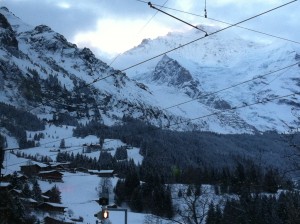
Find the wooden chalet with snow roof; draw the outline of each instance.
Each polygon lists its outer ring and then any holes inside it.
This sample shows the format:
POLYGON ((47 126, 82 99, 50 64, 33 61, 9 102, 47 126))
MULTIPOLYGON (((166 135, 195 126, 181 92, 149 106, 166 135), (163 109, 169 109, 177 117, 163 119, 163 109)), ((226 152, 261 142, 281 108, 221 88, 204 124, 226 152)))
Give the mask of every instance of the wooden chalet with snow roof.
POLYGON ((113 177, 114 177, 114 173, 115 174, 114 170, 101 170, 96 174, 100 177, 110 177, 108 178, 113 177))
POLYGON ((48 216, 44 218, 44 224, 74 224, 77 222, 62 220, 57 219, 59 218, 55 218, 53 217, 48 216))
POLYGON ((0 182, 0 192, 7 192, 12 189, 12 187, 10 183, 8 182, 0 182))
POLYGON ((36 164, 29 164, 31 165, 26 165, 20 166, 21 170, 21 172, 25 175, 29 177, 34 176, 36 176, 42 169, 42 167, 40 165, 36 164))
POLYGON ((43 171, 38 173, 38 177, 42 180, 48 181, 61 182, 62 182, 62 180, 63 174, 61 172, 54 170, 50 171, 43 171))
POLYGON ((42 211, 52 213, 60 213, 62 214, 66 211, 64 210, 68 207, 62 205, 62 204, 46 202, 40 204, 36 207, 42 211))

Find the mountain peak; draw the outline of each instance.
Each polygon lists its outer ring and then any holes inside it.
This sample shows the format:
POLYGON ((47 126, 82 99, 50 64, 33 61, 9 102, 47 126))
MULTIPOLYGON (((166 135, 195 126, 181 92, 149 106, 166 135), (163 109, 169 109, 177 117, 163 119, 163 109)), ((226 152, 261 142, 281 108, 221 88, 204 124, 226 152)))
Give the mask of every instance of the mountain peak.
POLYGON ((12 28, 10 24, 4 15, 0 13, 0 28, 4 28, 0 31, 1 34, 0 39, 0 46, 3 46, 8 50, 12 48, 18 48, 18 42, 16 38, 12 28))
POLYGON ((7 11, 5 12, 10 12, 8 8, 3 6, 3 7, 0 8, 0 10, 7 11))
POLYGON ((52 32, 53 32, 51 28, 45 25, 39 25, 35 27, 34 30, 39 33, 52 32))
POLYGON ((156 66, 153 75, 153 81, 161 82, 165 82, 169 85, 175 85, 177 86, 189 81, 192 81, 192 77, 188 70, 187 70, 183 67, 175 60, 169 57, 165 54, 156 66))

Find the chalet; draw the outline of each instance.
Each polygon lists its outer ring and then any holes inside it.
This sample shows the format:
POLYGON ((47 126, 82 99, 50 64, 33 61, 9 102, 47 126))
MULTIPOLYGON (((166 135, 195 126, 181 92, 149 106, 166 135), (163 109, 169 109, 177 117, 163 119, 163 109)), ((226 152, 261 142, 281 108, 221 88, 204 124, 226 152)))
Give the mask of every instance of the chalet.
POLYGON ((50 197, 48 196, 46 196, 42 194, 42 198, 44 202, 49 202, 50 201, 50 197))
POLYGON ((70 168, 70 163, 68 162, 64 162, 66 163, 49 163, 49 165, 52 169, 53 171, 53 169, 58 170, 66 170, 70 168))
POLYGON ((98 170, 90 170, 89 168, 88 172, 89 174, 93 175, 97 175, 101 172, 98 170))
MULTIPOLYGON (((6 182, 10 182, 12 179, 14 175, 15 174, 6 174, 8 175, 3 175, 1 179, 2 181, 6 182)), ((17 176, 16 176, 19 181, 23 183, 27 181, 28 179, 28 177, 19 173, 17 173, 17 176)))
POLYGON ((65 212, 65 208, 67 208, 67 207, 62 205, 62 204, 46 202, 39 204, 38 206, 38 210, 39 209, 42 211, 52 213, 63 213, 65 212))
POLYGON ((31 198, 20 198, 22 202, 23 202, 25 206, 33 209, 36 209, 38 205, 38 202, 35 200, 31 198))
POLYGON ((1 181, 10 182, 12 175, 11 174, 5 175, 2 174, 1 179, 1 181))
POLYGON ((42 169, 42 167, 40 165, 36 164, 29 164, 31 165, 26 165, 20 166, 21 168, 21 172, 27 176, 29 177, 34 176, 36 176, 42 169))
POLYGON ((22 195, 22 191, 17 189, 12 189, 8 192, 13 196, 16 197, 20 197, 22 195))
POLYGON ((78 167, 77 169, 76 167, 76 172, 79 172, 88 173, 88 169, 82 167, 78 167))
POLYGON ((12 187, 10 183, 8 182, 0 182, 0 192, 6 192, 10 190, 11 190, 12 187))
POLYGON ((52 196, 51 195, 51 190, 48 190, 44 192, 41 194, 48 197, 52 196))
POLYGON ((102 145, 98 144, 91 144, 89 145, 85 145, 83 146, 83 150, 85 153, 89 153, 102 150, 102 145))
POLYGON ((52 217, 47 216, 47 217, 44 218, 44 224, 75 224, 75 222, 68 221, 62 220, 52 217))
POLYGON ((44 224, 75 224, 75 222, 68 221, 64 220, 62 220, 52 217, 51 217, 48 216, 44 218, 44 224))
POLYGON ((38 177, 43 180, 50 181, 58 182, 62 182, 62 180, 63 174, 61 172, 55 171, 43 171, 38 173, 38 177))
POLYGON ((114 177, 114 170, 101 170, 96 174, 100 177, 114 177))

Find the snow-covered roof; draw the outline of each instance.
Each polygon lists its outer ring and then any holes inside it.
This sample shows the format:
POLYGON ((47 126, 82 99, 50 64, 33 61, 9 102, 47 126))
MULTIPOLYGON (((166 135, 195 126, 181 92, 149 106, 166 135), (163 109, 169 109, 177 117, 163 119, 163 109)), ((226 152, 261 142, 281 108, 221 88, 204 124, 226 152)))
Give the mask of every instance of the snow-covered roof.
POLYGON ((37 201, 31 198, 21 198, 22 200, 33 203, 37 203, 37 201))
POLYGON ((52 173, 58 173, 62 175, 64 175, 60 172, 55 170, 50 170, 52 171, 43 171, 39 172, 39 174, 43 174, 52 173))
POLYGON ((103 173, 113 173, 115 171, 113 170, 101 170, 98 172, 103 173))
POLYGON ((46 202, 42 203, 45 204, 55 207, 65 208, 68 207, 61 204, 55 203, 46 202))
POLYGON ((7 187, 11 185, 9 182, 0 182, 0 187, 7 187))

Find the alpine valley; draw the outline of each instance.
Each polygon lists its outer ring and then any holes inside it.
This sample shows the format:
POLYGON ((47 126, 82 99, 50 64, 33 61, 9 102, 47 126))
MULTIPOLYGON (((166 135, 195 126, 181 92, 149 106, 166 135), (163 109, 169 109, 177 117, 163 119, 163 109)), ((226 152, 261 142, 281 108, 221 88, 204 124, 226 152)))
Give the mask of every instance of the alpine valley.
MULTIPOLYGON (((0 10, 0 147, 6 150, 1 156, 2 174, 17 178, 27 172, 22 166, 30 166, 29 176, 37 175, 28 186, 14 186, 14 194, 40 187, 43 192, 61 190, 62 205, 45 204, 49 198, 38 196, 32 201, 29 194, 30 203, 42 210, 53 205, 59 212, 67 207, 73 211, 58 215, 62 221, 68 218, 85 223, 95 223, 94 214, 99 211, 98 197, 107 187, 110 200, 114 199, 118 206, 124 205, 134 212, 145 212, 164 218, 160 223, 205 223, 210 204, 219 204, 222 209, 245 190, 275 194, 280 189, 291 189, 299 176, 300 166, 299 162, 300 92, 300 44, 277 39, 270 43, 253 42, 239 36, 236 29, 215 33, 220 28, 215 26, 201 26, 209 35, 204 37, 203 32, 196 30, 176 32, 154 39, 145 39, 136 47, 118 56, 111 65, 97 58, 89 48, 80 49, 46 25, 31 27, 3 6, 0 10), (188 204, 184 205, 188 189, 195 198, 196 210, 203 213, 191 215, 188 204), (50 171, 59 176, 57 185, 45 177, 50 171), (103 170, 112 170, 117 174, 103 179, 103 170), (41 172, 30 173, 32 164, 41 172), (190 216, 196 217, 194 222, 183 221, 190 216)), ((145 217, 141 214, 131 213, 130 224, 142 223, 145 217)), ((35 215, 41 222, 48 214, 36 212, 35 215)), ((8 203, 17 198, 6 195, 8 203)), ((1 190, 14 183, 1 184, 1 190)), ((152 217, 146 217, 148 223, 154 223, 152 217)), ((117 214, 115 223, 121 223, 117 214)))

